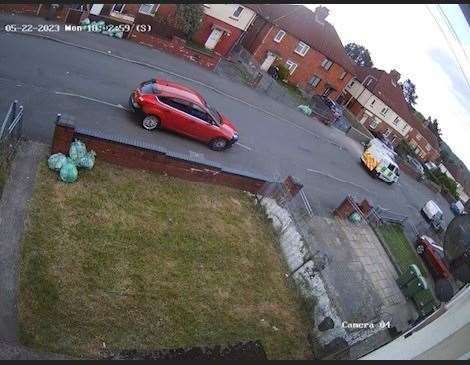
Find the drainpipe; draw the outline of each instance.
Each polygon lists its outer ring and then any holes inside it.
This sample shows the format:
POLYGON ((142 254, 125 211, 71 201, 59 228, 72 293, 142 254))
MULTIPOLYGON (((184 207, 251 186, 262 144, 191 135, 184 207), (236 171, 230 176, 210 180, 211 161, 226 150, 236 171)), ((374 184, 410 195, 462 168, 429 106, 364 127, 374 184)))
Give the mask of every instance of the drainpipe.
MULTIPOLYGON (((267 37, 271 32, 274 27, 274 25, 272 25, 269 30, 264 37, 261 43, 261 44, 265 44, 264 43, 267 37)), ((259 46, 255 52, 254 53, 253 55, 254 57, 259 50, 259 46)))

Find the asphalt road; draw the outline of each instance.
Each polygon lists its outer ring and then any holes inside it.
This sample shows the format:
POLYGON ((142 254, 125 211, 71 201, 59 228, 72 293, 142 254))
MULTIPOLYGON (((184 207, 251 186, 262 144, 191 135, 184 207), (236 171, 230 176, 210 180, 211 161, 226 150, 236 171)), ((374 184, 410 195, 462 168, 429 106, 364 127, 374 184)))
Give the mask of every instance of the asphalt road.
POLYGON ((401 175, 399 183, 390 186, 369 176, 360 165, 361 146, 339 131, 304 116, 298 111, 282 106, 250 89, 220 77, 199 67, 132 42, 113 39, 102 35, 78 33, 66 34, 67 40, 104 50, 112 49, 111 53, 165 67, 164 71, 48 40, 24 35, 0 32, 0 111, 6 111, 10 100, 17 99, 25 106, 24 134, 35 140, 50 143, 57 113, 73 116, 77 125, 128 136, 160 145, 176 152, 200 156, 230 167, 258 173, 268 177, 282 177, 293 175, 303 183, 314 210, 319 214, 329 214, 349 193, 361 198, 366 196, 374 203, 402 214, 408 215, 413 223, 423 222, 418 210, 430 199, 436 200, 443 209, 447 224, 453 217, 448 204, 443 198, 404 174, 401 175), (211 104, 231 118, 240 131, 240 143, 221 153, 212 151, 200 143, 166 132, 149 132, 142 129, 135 115, 126 110, 129 93, 140 82, 157 76, 184 83, 200 91, 211 104))

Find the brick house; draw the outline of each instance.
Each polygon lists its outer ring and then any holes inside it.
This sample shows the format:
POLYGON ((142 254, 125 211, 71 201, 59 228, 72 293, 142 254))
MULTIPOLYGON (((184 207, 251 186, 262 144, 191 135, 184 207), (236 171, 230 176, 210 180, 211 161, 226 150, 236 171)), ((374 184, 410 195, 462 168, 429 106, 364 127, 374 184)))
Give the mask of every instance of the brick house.
POLYGON ((355 71, 353 62, 346 54, 342 43, 335 29, 326 19, 329 13, 327 7, 319 6, 314 12, 302 5, 284 4, 245 4, 256 12, 257 16, 240 42, 254 57, 259 63, 262 70, 267 71, 271 65, 280 63, 286 65, 290 72, 288 82, 295 85, 309 94, 324 95, 336 100, 341 95, 344 88, 353 76, 355 71))
POLYGON ((355 115, 359 122, 372 132, 386 136, 395 146, 403 139, 407 141, 417 155, 424 161, 435 161, 439 156, 439 144, 437 139, 431 131, 422 124, 410 110, 404 98, 399 81, 401 74, 395 70, 388 72, 374 68, 362 67, 355 65, 356 75, 347 85, 344 91, 345 106, 355 115))
MULTIPOLYGON (((245 6, 238 4, 204 4, 204 15, 200 27, 192 36, 193 41, 220 56, 226 56, 232 49, 249 26, 255 17, 255 12, 245 6)), ((93 4, 91 10, 91 14, 98 15, 103 15, 123 21, 132 24, 152 24, 152 17, 157 17, 161 19, 173 19, 176 12, 176 4, 93 4)), ((147 39, 149 34, 140 34, 134 26, 134 30, 130 36, 136 40, 147 39)))

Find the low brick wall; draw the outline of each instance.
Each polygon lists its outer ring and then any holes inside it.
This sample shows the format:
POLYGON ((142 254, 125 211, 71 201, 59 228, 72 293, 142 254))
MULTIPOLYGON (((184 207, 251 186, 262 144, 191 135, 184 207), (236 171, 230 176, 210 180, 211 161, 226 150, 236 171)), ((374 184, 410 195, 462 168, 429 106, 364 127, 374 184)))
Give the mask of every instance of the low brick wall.
POLYGON ((37 13, 40 5, 39 3, 37 4, 0 4, 0 12, 8 12, 18 14, 33 15, 37 15, 37 13))
POLYGON ((139 32, 134 29, 128 38, 140 44, 149 46, 180 57, 185 58, 210 70, 214 69, 221 57, 217 55, 209 55, 187 47, 184 40, 174 36, 171 41, 157 36, 139 32))
POLYGON ((420 176, 420 174, 411 167, 411 166, 404 162, 402 162, 398 164, 400 171, 405 173, 415 179, 418 179, 420 176))
POLYGON ((371 138, 360 131, 353 127, 351 127, 346 133, 346 135, 360 143, 367 143, 369 142, 371 138))
MULTIPOLYGON (((222 167, 215 164, 211 165, 193 160, 186 156, 175 154, 157 146, 129 140, 115 136, 105 135, 99 132, 80 129, 76 129, 73 123, 58 121, 55 128, 51 152, 68 154, 71 142, 76 138, 85 143, 88 149, 94 150, 97 155, 97 159, 130 168, 156 171, 187 180, 222 185, 254 193, 258 192, 269 180, 265 177, 222 167)), ((293 182, 289 180, 292 192, 298 192, 293 182)))

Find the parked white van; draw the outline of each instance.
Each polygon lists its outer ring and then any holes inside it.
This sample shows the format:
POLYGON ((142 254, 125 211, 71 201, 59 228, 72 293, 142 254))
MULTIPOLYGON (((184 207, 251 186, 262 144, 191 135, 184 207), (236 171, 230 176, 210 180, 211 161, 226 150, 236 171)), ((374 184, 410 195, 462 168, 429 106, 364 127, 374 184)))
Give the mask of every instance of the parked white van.
POLYGON ((443 222, 443 213, 442 211, 437 204, 433 200, 429 200, 424 206, 421 210, 421 212, 426 221, 430 222, 433 229, 437 232, 439 232, 443 230, 442 224, 443 222))

